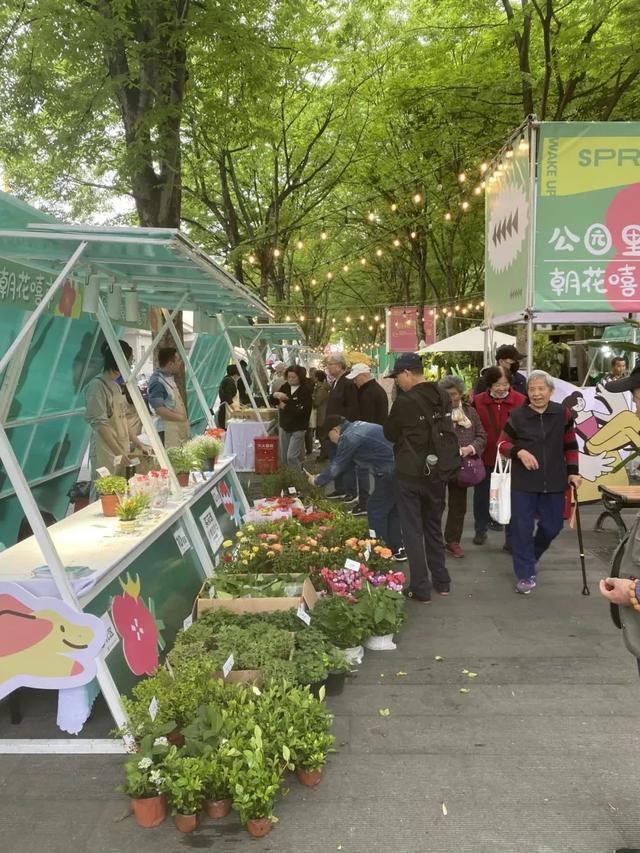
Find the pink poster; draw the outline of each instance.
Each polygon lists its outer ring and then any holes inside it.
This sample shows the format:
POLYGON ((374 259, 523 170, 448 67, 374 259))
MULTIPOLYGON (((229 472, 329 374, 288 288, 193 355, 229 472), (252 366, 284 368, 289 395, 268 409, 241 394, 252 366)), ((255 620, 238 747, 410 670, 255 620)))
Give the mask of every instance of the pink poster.
MULTIPOLYGON (((419 342, 416 333, 416 318, 417 306, 394 306, 387 310, 387 352, 406 352, 417 351, 419 342)), ((429 345, 436 342, 436 328, 435 309, 427 306, 424 310, 424 324, 426 336, 426 344, 429 345)))

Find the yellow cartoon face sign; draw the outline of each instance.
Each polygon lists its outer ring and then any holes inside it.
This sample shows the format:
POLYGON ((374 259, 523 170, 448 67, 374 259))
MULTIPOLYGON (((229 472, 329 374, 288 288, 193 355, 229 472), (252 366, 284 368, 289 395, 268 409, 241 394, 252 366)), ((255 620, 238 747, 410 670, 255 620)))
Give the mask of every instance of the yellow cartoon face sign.
POLYGON ((0 582, 0 699, 20 686, 54 689, 62 689, 86 684, 95 677, 95 660, 106 639, 105 624, 97 617, 74 610, 59 599, 35 597, 16 584, 0 582))

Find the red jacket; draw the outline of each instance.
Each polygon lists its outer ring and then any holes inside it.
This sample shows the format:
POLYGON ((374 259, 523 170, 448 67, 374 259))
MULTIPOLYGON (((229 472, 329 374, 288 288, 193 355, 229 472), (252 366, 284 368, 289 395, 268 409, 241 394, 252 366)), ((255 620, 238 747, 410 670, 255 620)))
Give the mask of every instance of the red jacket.
POLYGON ((505 425, 512 411, 527 402, 526 397, 512 388, 506 398, 501 400, 495 399, 487 391, 474 396, 473 403, 477 411, 487 436, 487 444, 482 456, 485 466, 491 468, 495 465, 498 441, 505 425))

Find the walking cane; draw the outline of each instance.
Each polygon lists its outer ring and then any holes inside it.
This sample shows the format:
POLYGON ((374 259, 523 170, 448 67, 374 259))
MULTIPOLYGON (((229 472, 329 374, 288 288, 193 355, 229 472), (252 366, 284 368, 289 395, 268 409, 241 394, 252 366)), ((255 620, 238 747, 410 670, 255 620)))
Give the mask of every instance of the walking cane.
POLYGON ((583 541, 577 488, 574 484, 572 488, 574 494, 575 504, 575 516, 580 558, 583 583, 582 595, 587 596, 591 594, 587 583, 585 558, 583 541))

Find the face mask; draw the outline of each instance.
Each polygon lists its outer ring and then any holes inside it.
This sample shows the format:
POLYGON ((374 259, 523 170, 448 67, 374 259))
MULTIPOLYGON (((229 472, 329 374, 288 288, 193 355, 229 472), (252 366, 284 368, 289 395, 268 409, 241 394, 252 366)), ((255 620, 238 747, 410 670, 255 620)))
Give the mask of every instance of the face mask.
POLYGON ((507 389, 503 391, 494 392, 492 389, 490 392, 490 396, 495 399, 504 399, 508 396, 509 392, 510 389, 507 389))

